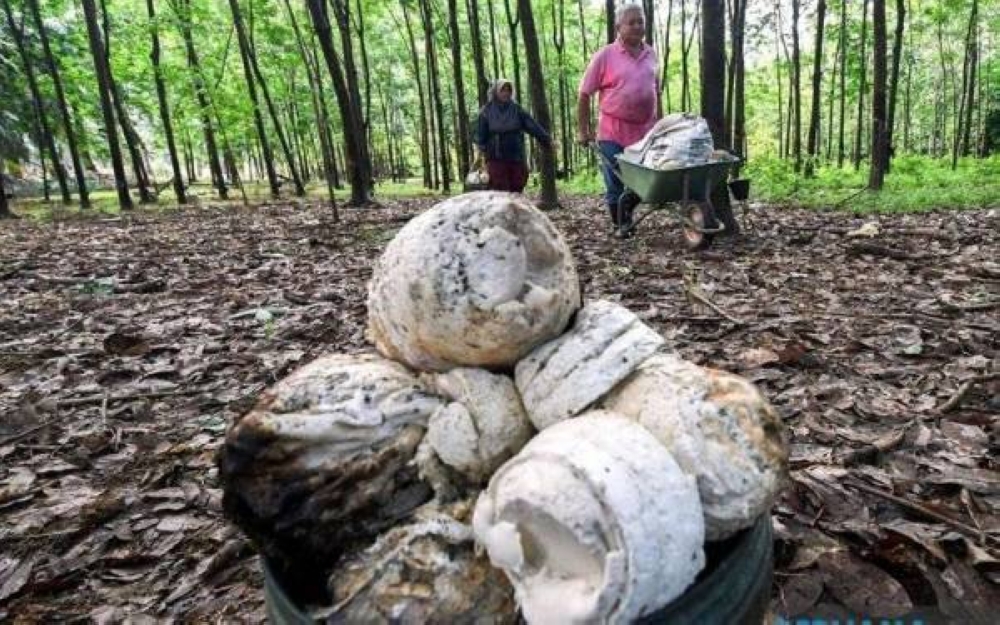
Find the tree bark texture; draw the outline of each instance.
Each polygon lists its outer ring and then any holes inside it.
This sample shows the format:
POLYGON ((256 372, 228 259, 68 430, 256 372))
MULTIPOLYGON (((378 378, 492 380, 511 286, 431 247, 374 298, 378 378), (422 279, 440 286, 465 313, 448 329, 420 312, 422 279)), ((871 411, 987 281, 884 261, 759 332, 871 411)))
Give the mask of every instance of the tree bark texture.
POLYGON ((821 100, 824 24, 826 12, 826 0, 818 0, 812 83, 812 96, 810 120, 807 143, 808 160, 805 171, 807 176, 812 176, 819 151, 819 147, 821 100))
POLYGON ((880 190, 883 184, 888 157, 887 100, 887 34, 885 0, 873 0, 873 82, 872 105, 872 140, 868 188, 872 190, 880 190))
POLYGON ((199 113, 212 180, 220 199, 228 199, 228 191, 216 142, 215 133, 211 119, 211 106, 206 85, 193 39, 190 6, 190 0, 173 0, 174 10, 178 18, 181 33, 185 46, 188 67, 191 73, 191 77, 199 109, 199 113))
POLYGON ((38 132, 42 148, 48 152, 59 187, 63 204, 70 204, 72 200, 69 190, 65 171, 55 145, 54 138, 45 111, 45 105, 40 92, 34 70, 34 64, 28 51, 23 31, 15 23, 9 0, 2 0, 7 23, 9 29, 13 35, 22 63, 22 69, 29 88, 38 127, 38 132))
POLYGON ((117 129, 110 93, 111 88, 109 76, 109 69, 105 61, 105 50, 97 18, 97 12, 94 0, 82 0, 83 10, 87 28, 89 43, 98 83, 101 107, 110 156, 112 163, 119 206, 123 210, 128 210, 133 208, 123 164, 120 146, 118 142, 117 129))
POLYGON ((342 120, 344 139, 344 148, 346 152, 351 189, 350 205, 361 206, 370 201, 371 189, 370 161, 366 160, 364 146, 364 133, 357 117, 356 103, 352 101, 344 74, 341 69, 340 60, 333 43, 332 32, 324 0, 307 0, 311 17, 334 87, 342 120))
POLYGON ((238 0, 229 0, 229 4, 239 45, 241 62, 243 67, 244 77, 253 113, 254 122, 270 192, 272 198, 278 198, 280 194, 280 185, 273 164, 273 156, 260 108, 253 71, 250 61, 249 43, 247 37, 238 0))
MULTIPOLYGON (((725 124, 725 87, 726 81, 725 30, 725 0, 701 0, 701 116, 706 118, 716 149, 728 149, 725 124)), ((739 233, 739 226, 734 216, 729 198, 729 193, 727 184, 723 181, 712 190, 711 199, 717 217, 725 227, 724 235, 735 235, 739 233)))
POLYGON ((38 0, 27 0, 27 4, 32 14, 33 20, 41 42, 48 71, 53 81, 54 89, 66 139, 74 169, 75 178, 81 209, 89 208, 91 204, 85 178, 85 171, 83 167, 74 126, 67 102, 60 70, 51 49, 47 32, 44 26, 39 9, 38 0))
MULTIPOLYGON (((536 121, 547 130, 551 129, 551 118, 545 88, 544 74, 539 47, 538 37, 530 0, 517 0, 519 15, 525 47, 532 98, 532 107, 536 121)), ((550 148, 541 150, 541 190, 540 207, 544 209, 553 209, 559 207, 555 175, 554 153, 550 148)))
POLYGON ((161 55, 161 48, 159 36, 159 24, 153 0, 146 0, 147 13, 150 20, 151 48, 150 57, 153 69, 160 118, 167 145, 169 158, 173 175, 172 184, 177 202, 182 205, 187 203, 185 187, 177 151, 166 87, 160 63, 161 55))

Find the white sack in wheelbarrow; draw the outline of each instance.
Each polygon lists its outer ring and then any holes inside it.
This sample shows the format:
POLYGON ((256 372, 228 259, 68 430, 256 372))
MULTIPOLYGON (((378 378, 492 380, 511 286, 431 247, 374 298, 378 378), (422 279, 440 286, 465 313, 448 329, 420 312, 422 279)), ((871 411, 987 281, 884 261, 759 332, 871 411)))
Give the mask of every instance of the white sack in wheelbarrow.
POLYGON ((625 148, 624 155, 627 159, 653 169, 664 170, 703 164, 712 160, 714 148, 711 133, 705 119, 688 113, 676 113, 667 116, 658 121, 642 140, 625 148))

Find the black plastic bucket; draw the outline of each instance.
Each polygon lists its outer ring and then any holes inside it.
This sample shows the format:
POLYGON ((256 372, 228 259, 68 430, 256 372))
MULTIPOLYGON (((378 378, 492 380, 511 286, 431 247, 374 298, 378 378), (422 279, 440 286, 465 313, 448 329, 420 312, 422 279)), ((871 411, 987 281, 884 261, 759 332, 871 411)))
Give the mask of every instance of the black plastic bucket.
MULTIPOLYGON (((706 545, 707 565, 696 581, 684 594, 662 609, 641 619, 641 623, 680 624, 758 624, 763 621, 769 602, 773 571, 773 541, 770 515, 762 515, 752 527, 725 541, 706 545)), ((316 622, 291 599, 272 568, 263 560, 265 598, 269 620, 276 625, 312 625, 316 622)))

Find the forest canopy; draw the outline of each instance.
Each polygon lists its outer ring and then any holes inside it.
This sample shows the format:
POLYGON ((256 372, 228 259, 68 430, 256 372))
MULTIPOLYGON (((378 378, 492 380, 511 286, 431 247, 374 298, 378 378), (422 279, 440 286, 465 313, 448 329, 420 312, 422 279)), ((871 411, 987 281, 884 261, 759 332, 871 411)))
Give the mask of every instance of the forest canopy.
MULTIPOLYGON (((472 164, 470 121, 484 101, 488 81, 501 76, 513 80, 518 100, 534 111, 528 52, 536 45, 551 130, 558 146, 553 173, 572 189, 575 179, 593 179, 593 158, 574 142, 576 89, 590 55, 611 37, 614 2, 551 0, 211 0, 0 0, 0 157, 7 185, 86 204, 89 191, 115 188, 119 179, 119 203, 151 202, 170 190, 182 204, 191 185, 209 185, 221 199, 256 184, 275 197, 350 186, 350 200, 361 204, 371 196, 373 182, 407 182, 445 192, 454 191, 472 164)), ((663 110, 700 112, 703 36, 725 38, 725 147, 764 168, 801 182, 823 168, 892 171, 890 158, 914 156, 943 168, 990 156, 1000 148, 1000 67, 997 48, 1000 18, 996 0, 784 0, 750 3, 745 0, 646 0, 647 38, 660 55, 663 110), (703 15, 722 10, 722 32, 704 32, 703 15), (877 128, 885 128, 884 147, 874 151, 877 128)))

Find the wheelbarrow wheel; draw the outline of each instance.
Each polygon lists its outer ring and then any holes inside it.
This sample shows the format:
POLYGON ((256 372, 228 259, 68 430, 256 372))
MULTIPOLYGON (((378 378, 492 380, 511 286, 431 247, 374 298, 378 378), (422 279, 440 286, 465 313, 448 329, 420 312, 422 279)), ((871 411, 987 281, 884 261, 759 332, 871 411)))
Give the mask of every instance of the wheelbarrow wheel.
POLYGON ((707 249, 713 241, 714 233, 708 232, 703 232, 703 229, 712 229, 717 227, 717 223, 710 205, 706 203, 691 203, 682 212, 684 218, 683 233, 686 246, 690 250, 698 250, 707 249))

